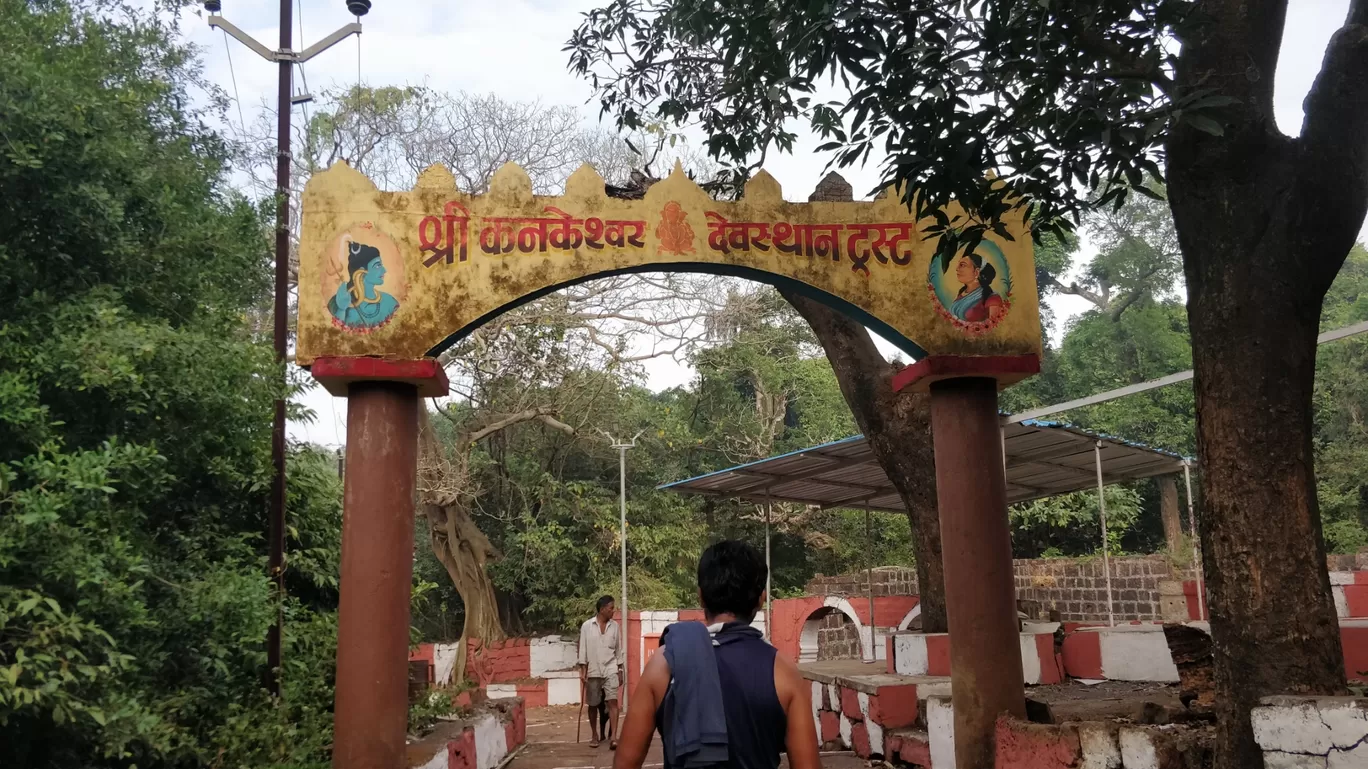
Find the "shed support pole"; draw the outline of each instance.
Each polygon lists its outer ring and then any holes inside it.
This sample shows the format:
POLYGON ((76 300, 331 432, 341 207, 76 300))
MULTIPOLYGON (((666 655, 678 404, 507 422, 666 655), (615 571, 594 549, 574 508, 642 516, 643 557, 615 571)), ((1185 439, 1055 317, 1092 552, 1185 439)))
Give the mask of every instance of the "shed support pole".
POLYGON ((766 572, 765 603, 765 638, 772 643, 772 571, 771 548, 771 535, 772 501, 766 496, 765 525, 765 560, 766 572))
POLYGON ((930 407, 949 628, 955 752, 958 769, 994 769, 996 723, 1002 713, 1025 719, 1025 697, 1014 584, 996 380, 990 378, 966 377, 940 380, 930 384, 930 407))
POLYGON ((877 642, 876 631, 877 625, 875 621, 875 606, 872 567, 873 563, 873 548, 871 524, 871 513, 868 499, 864 504, 864 510, 866 542, 865 554, 868 598, 870 645, 870 662, 878 658, 875 646, 877 642))
POLYGON ((1204 571, 1199 548, 1199 541, 1195 517, 1195 506, 1192 493, 1190 470, 1190 461, 1184 459, 1184 475, 1189 517, 1190 536, 1192 542, 1193 566, 1196 577, 1196 587, 1198 602, 1198 620, 1207 620, 1207 614, 1205 602, 1205 590, 1204 571))
POLYGON ((1107 529, 1101 451, 1102 441, 1096 441, 1094 446, 1096 471, 1098 487, 1098 497, 1105 579, 1105 583, 1107 602, 1107 611, 1109 626, 1115 626, 1111 573, 1109 562, 1109 545, 1107 529))

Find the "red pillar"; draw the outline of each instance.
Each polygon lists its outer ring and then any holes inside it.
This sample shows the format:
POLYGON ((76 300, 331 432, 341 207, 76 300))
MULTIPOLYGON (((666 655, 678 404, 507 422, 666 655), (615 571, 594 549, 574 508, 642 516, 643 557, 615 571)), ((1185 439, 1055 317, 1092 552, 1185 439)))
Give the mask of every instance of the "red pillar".
POLYGON ((334 769, 403 769, 408 710, 407 679, 420 396, 446 394, 446 379, 434 361, 388 361, 360 358, 327 358, 314 361, 312 374, 333 393, 348 397, 347 456, 345 477, 333 758, 334 769))
POLYGON ((954 714, 956 761, 958 769, 993 769, 995 720, 1003 712, 1025 718, 1024 686, 1013 576, 996 380, 987 378, 952 378, 930 384, 930 401, 948 619, 951 642, 952 699, 954 714))

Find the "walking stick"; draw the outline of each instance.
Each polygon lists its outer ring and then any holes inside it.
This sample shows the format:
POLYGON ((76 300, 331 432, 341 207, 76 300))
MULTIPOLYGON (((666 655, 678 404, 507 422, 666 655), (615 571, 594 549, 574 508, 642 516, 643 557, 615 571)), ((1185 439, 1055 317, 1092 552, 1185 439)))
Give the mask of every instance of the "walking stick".
POLYGON ((581 691, 579 712, 577 716, 577 723, 576 744, 580 744, 582 728, 584 717, 584 709, 586 696, 585 687, 585 683, 581 679, 581 691))

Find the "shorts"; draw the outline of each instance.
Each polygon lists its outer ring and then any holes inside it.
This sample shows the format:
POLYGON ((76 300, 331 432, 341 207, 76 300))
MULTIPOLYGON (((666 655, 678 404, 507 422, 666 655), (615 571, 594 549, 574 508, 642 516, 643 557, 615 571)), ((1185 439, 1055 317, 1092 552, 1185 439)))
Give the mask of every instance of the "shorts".
POLYGON ((598 707, 606 702, 616 702, 618 698, 618 677, 615 673, 603 678, 588 678, 586 682, 586 700, 585 704, 589 707, 598 707))

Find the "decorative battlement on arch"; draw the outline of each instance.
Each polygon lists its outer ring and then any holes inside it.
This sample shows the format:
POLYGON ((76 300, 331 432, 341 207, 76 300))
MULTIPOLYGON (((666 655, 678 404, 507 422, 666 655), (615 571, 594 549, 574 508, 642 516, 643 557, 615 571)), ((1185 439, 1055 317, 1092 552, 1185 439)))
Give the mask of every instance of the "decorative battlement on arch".
POLYGON ((408 360, 431 356, 501 312, 560 288, 606 274, 639 271, 697 271, 737 275, 797 289, 855 317, 915 356, 1038 356, 1042 344, 1030 233, 1021 219, 1007 225, 1015 240, 989 237, 971 254, 933 263, 934 243, 902 203, 889 195, 870 202, 786 203, 778 183, 764 171, 755 176, 738 201, 715 201, 678 168, 635 201, 608 197, 602 178, 587 164, 571 175, 563 197, 536 196, 526 172, 511 163, 498 171, 487 194, 474 196, 458 191, 452 174, 441 165, 427 169, 408 192, 386 192, 343 163, 310 179, 303 198, 297 361, 307 367, 320 357, 369 356, 408 360))

